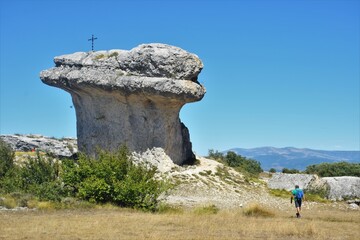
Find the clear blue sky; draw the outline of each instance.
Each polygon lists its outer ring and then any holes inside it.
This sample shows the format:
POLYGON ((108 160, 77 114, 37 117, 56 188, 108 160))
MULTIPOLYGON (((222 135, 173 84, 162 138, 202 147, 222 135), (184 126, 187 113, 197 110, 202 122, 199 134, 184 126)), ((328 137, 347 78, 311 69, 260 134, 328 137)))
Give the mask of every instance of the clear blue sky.
POLYGON ((180 114, 181 119, 189 129, 194 151, 201 155, 207 155, 208 149, 225 150, 235 147, 250 148, 264 146, 284 147, 288 146, 329 150, 360 150, 360 79, 359 19, 360 11, 360 1, 345 0, 231 1, 222 0, 137 1, 25 0, 1 0, 0 51, 1 70, 0 134, 39 134, 58 137, 71 136, 76 137, 76 119, 70 95, 62 90, 45 85, 39 78, 40 71, 54 66, 53 57, 59 55, 91 50, 91 44, 87 40, 93 33, 98 39, 95 43, 95 50, 119 49, 130 49, 142 43, 160 42, 177 46, 196 54, 203 60, 204 68, 198 79, 208 89, 203 101, 185 105, 180 114))

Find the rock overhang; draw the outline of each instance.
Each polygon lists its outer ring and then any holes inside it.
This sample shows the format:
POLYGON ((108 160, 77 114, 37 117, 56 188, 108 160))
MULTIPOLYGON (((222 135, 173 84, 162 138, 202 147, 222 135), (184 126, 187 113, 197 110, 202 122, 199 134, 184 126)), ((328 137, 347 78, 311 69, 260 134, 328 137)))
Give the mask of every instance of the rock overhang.
POLYGON ((128 94, 159 95, 185 102, 192 102, 201 100, 206 92, 205 88, 196 80, 203 67, 201 60, 194 54, 189 53, 179 48, 164 44, 143 44, 129 51, 121 50, 115 50, 91 52, 78 52, 71 54, 55 57, 54 60, 56 67, 42 71, 40 77, 44 83, 53 86, 58 87, 70 92, 76 89, 80 89, 87 86, 108 91, 119 91, 128 94))

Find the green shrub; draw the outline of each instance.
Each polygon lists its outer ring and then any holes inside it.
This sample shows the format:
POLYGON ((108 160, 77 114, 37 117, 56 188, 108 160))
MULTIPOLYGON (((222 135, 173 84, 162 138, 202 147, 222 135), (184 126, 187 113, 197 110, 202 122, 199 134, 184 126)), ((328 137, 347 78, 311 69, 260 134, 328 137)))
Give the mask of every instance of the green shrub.
POLYGON ((34 194, 40 200, 60 201, 64 195, 64 191, 63 189, 60 181, 54 181, 50 182, 44 182, 40 184, 35 184, 31 185, 27 191, 28 192, 34 194))
POLYGON ((219 152, 216 149, 216 151, 212 149, 211 148, 208 152, 208 154, 207 158, 214 159, 212 160, 222 161, 224 160, 224 156, 223 153, 219 152))
POLYGON ((110 54, 109 54, 108 58, 112 57, 116 57, 120 54, 118 52, 114 52, 110 54))
POLYGON ((42 157, 38 152, 36 158, 29 157, 27 161, 19 169, 19 174, 21 178, 21 190, 25 192, 34 194, 36 196, 41 200, 48 200, 59 201, 63 195, 63 191, 62 184, 60 178, 60 165, 59 161, 50 159, 49 157, 43 156, 42 157))
POLYGON ((269 172, 272 173, 276 173, 276 169, 274 168, 270 168, 269 172))
POLYGON ((8 144, 1 139, 0 140, 0 179, 4 177, 7 173, 14 165, 14 156, 15 156, 14 152, 8 144))
POLYGON ((22 180, 20 173, 20 169, 18 166, 14 165, 7 173, 4 177, 0 178, 0 193, 9 193, 19 191, 21 190, 22 180))
POLYGON ((100 54, 96 56, 92 59, 95 60, 99 60, 106 57, 106 55, 102 54, 100 54))
MULTIPOLYGON (((111 203, 121 206, 135 208, 150 211, 155 211, 157 207, 159 195, 169 187, 162 181, 156 180, 155 175, 157 171, 156 167, 148 166, 143 163, 135 164, 129 157, 129 153, 126 147, 122 147, 116 153, 111 153, 103 151, 99 151, 96 159, 81 154, 77 162, 73 160, 63 160, 61 164, 58 160, 53 160, 48 156, 42 156, 37 153, 36 157, 31 157, 19 167, 13 164, 3 168, 6 169, 6 174, 0 177, 0 187, 2 193, 7 193, 16 192, 20 194, 31 194, 42 203, 45 201, 53 201, 53 204, 45 204, 45 208, 49 206, 62 207, 63 204, 61 200, 68 197, 79 198, 94 203, 111 203)), ((27 200, 24 198, 19 205, 26 205, 27 200)), ((11 155, 5 155, 12 159, 11 155)))
POLYGON ((296 169, 292 169, 284 168, 282 169, 282 173, 294 174, 299 173, 300 173, 300 171, 296 169))
POLYGON ((5 197, 1 199, 0 204, 0 205, 6 207, 4 208, 11 209, 17 207, 17 203, 15 198, 10 196, 5 196, 5 197))
POLYGON ((111 186, 106 182, 104 178, 99 178, 95 176, 91 176, 80 183, 79 192, 78 196, 81 198, 86 199, 91 201, 89 202, 97 202, 101 203, 110 201, 111 199, 111 186))
POLYGON ((97 203, 103 203, 110 202, 120 206, 134 208, 151 211, 155 211, 158 203, 157 198, 165 189, 165 183, 154 178, 157 171, 155 167, 148 166, 142 163, 134 164, 129 157, 129 153, 126 147, 122 147, 117 152, 113 153, 102 151, 98 152, 98 158, 94 159, 81 154, 77 164, 69 161, 64 161, 63 166, 62 175, 64 184, 64 188, 69 196, 79 197, 86 200, 97 203))

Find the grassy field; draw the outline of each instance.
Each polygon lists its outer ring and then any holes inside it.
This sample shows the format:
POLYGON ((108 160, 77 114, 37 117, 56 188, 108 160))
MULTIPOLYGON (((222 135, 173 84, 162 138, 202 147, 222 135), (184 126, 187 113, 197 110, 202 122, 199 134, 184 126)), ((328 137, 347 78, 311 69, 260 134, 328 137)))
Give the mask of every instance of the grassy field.
POLYGON ((112 208, 93 209, 30 211, 0 211, 0 239, 8 240, 15 239, 287 239, 359 239, 360 231, 360 211, 348 211, 329 208, 307 210, 301 219, 293 218, 294 212, 277 212, 272 209, 273 215, 255 217, 244 214, 244 209, 240 209, 213 211, 211 208, 180 211, 170 211, 160 214, 146 213, 133 210, 112 208))

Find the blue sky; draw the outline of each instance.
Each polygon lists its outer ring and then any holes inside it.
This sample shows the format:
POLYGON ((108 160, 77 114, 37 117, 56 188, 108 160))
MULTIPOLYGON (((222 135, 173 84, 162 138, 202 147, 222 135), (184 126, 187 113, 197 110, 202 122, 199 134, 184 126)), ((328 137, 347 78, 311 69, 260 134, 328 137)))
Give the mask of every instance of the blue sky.
POLYGON ((95 50, 119 49, 130 49, 142 43, 159 42, 177 46, 198 55, 205 64, 198 80, 207 88, 207 93, 202 101, 185 105, 180 113, 181 119, 189 129, 194 152, 206 156, 208 149, 225 150, 235 147, 250 148, 264 146, 284 147, 288 146, 329 150, 360 150, 360 63, 359 34, 360 1, 345 0, 231 1, 222 0, 136 1, 26 0, 0 0, 1 23, 0 27, 0 130, 1 134, 21 133, 60 137, 76 136, 76 119, 70 95, 62 90, 45 85, 39 78, 39 72, 54 66, 53 57, 80 51, 91 51, 91 43, 86 40, 93 34, 98 38, 95 43, 95 50))

